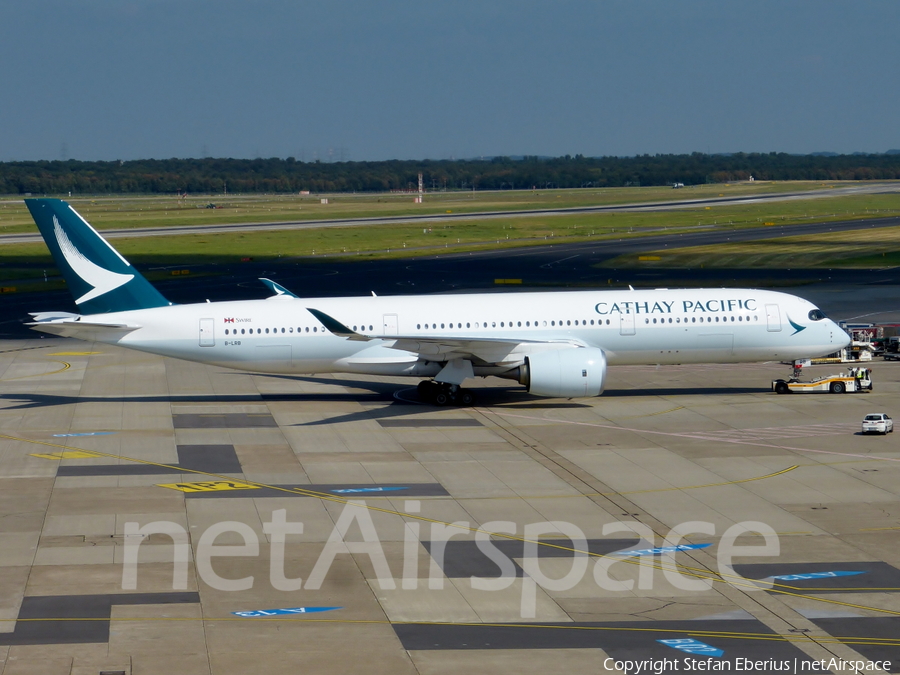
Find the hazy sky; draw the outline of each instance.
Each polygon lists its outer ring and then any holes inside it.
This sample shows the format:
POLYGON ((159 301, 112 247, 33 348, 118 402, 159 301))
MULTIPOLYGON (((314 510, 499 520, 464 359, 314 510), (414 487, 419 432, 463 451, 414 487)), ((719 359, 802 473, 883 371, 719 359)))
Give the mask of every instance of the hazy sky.
POLYGON ((684 0, 680 2, 629 0, 446 0, 442 2, 335 0, 3 0, 0 4, 0 159, 118 159, 214 156, 381 160, 533 154, 630 155, 648 153, 786 151, 882 152, 900 146, 900 3, 896 0, 754 0, 684 0))

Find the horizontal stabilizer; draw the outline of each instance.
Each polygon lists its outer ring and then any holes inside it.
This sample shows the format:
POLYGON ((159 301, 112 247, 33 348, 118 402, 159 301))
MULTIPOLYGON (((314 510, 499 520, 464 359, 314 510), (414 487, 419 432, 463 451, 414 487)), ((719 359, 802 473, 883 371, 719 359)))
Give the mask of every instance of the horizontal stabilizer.
POLYGON ((60 318, 59 313, 55 313, 57 318, 49 319, 40 318, 41 314, 53 314, 51 313, 34 314, 36 321, 25 324, 37 331, 60 336, 92 340, 101 334, 108 338, 117 334, 122 336, 140 328, 140 325, 109 322, 85 321, 80 315, 72 315, 60 318))
POLYGON ((80 317, 80 315, 68 312, 64 312, 60 311, 56 312, 50 311, 44 312, 28 312, 36 323, 60 320, 74 320, 80 317))

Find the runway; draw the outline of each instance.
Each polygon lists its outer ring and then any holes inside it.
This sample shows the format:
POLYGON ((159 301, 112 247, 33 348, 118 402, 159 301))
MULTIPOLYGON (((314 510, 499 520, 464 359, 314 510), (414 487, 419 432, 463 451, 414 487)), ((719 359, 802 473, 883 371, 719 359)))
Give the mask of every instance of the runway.
MULTIPOLYGON (((696 199, 683 199, 655 202, 544 209, 533 209, 399 216, 321 219, 248 223, 229 223, 214 225, 203 225, 104 229, 102 233, 106 239, 234 232, 254 232, 280 230, 293 230, 392 224, 451 222, 474 220, 556 216, 590 213, 660 211, 741 204, 815 199, 839 196, 869 194, 890 194, 900 191, 900 186, 893 182, 845 186, 826 190, 789 193, 778 193, 696 199)), ((37 233, 16 233, 12 234, 0 234, 0 245, 18 243, 37 243, 43 241, 37 233)))
POLYGON ((251 375, 87 343, 49 338, 0 342, 0 673, 4 675, 113 672, 198 674, 359 672, 402 674, 484 672, 502 674, 625 672, 615 664, 638 658, 728 662, 892 661, 888 672, 900 672, 900 452, 894 436, 860 436, 860 419, 871 410, 895 412, 900 404, 900 363, 874 363, 875 391, 864 395, 779 396, 769 392, 769 380, 785 375, 786 365, 768 364, 612 368, 604 396, 578 401, 536 399, 500 380, 484 380, 474 409, 440 409, 418 404, 407 380, 372 377, 286 377, 251 375), (740 523, 768 534, 742 534, 729 567, 721 558, 740 523), (351 553, 332 546, 343 527, 351 553), (277 515, 290 526, 278 545, 277 515), (126 564, 136 547, 138 564, 126 564))

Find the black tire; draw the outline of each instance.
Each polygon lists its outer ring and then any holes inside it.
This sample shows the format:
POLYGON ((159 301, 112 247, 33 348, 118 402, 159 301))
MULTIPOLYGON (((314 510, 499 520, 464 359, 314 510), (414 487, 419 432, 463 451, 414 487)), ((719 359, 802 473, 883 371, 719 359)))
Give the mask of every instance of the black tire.
POLYGON ((433 403, 435 395, 438 390, 438 388, 432 380, 422 380, 417 387, 417 394, 420 401, 427 403, 433 403))
POLYGON ((838 382, 832 382, 829 389, 830 393, 838 394, 845 393, 846 389, 844 382, 838 382))
POLYGON ((458 395, 458 402, 460 406, 467 407, 473 405, 475 401, 475 396, 471 391, 467 390, 461 390, 458 395))
POLYGON ((439 390, 434 393, 432 397, 432 401, 435 405, 439 406, 443 406, 447 405, 450 401, 450 397, 447 391, 439 390))
POLYGON ((785 381, 777 381, 775 384, 774 389, 777 394, 785 394, 790 393, 790 389, 785 381))

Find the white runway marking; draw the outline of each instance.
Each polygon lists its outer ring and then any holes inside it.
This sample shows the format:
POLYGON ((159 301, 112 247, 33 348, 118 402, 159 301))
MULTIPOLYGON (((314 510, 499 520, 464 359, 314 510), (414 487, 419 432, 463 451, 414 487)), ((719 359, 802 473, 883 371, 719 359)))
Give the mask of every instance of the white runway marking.
MULTIPOLYGON (((652 430, 623 427, 615 425, 573 421, 492 411, 481 408, 481 412, 498 416, 534 420, 555 424, 567 424, 631 432, 641 434, 648 434, 701 440, 750 445, 803 453, 812 453, 861 458, 867 460, 876 460, 894 462, 900 462, 900 458, 896 458, 804 448, 767 443, 748 437, 722 436, 710 437, 709 434, 732 434, 742 430, 735 430, 731 432, 667 432, 652 430)), ((814 426, 829 427, 833 425, 809 425, 814 426)), ((787 427, 783 430, 788 430, 793 427, 787 427)))

